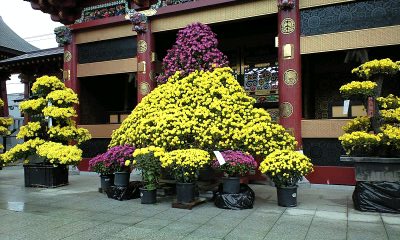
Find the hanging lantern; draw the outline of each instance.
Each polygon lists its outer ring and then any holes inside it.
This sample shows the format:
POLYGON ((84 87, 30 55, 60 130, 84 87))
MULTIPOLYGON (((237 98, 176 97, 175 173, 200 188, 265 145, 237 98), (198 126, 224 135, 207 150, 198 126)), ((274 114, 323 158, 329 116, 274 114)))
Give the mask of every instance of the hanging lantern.
POLYGON ((281 10, 290 10, 294 8, 295 4, 295 0, 278 0, 278 9, 281 10))

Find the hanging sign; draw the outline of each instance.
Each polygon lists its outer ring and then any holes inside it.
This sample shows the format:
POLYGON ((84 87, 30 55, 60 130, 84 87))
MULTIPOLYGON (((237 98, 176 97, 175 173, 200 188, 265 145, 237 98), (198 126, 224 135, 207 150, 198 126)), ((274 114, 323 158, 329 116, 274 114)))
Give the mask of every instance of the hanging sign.
POLYGON ((347 115, 349 110, 349 108, 350 100, 344 100, 343 110, 343 114, 347 115))

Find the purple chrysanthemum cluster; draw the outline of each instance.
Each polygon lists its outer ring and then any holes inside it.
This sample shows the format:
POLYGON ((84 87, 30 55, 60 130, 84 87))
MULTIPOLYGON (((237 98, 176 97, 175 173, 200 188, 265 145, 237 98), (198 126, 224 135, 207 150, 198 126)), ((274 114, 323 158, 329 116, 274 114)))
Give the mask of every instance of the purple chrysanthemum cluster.
POLYGON ((176 44, 169 50, 163 60, 162 66, 164 72, 157 77, 157 83, 165 83, 175 72, 180 71, 180 76, 184 77, 197 70, 204 70, 206 71, 211 70, 216 67, 223 67, 228 66, 228 61, 226 56, 217 48, 219 42, 209 26, 199 23, 194 23, 179 31, 177 37, 176 44))
POLYGON ((122 146, 117 146, 110 148, 106 153, 100 154, 93 158, 89 162, 89 170, 97 172, 101 174, 111 174, 117 171, 121 171, 125 166, 125 160, 132 159, 132 155, 136 147, 129 145, 124 145, 122 146))
POLYGON ((230 176, 243 176, 247 174, 250 170, 256 169, 258 165, 254 158, 250 155, 242 152, 242 151, 227 150, 222 152, 221 153, 226 163, 222 165, 221 166, 217 160, 213 162, 212 166, 219 169, 223 171, 230 176))

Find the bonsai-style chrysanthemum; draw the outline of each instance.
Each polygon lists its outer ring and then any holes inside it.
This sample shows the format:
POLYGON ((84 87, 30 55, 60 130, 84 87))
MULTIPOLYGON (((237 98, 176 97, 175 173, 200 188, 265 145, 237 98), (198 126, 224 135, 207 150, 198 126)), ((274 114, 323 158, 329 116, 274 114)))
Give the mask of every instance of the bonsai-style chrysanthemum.
POLYGON ((37 155, 43 159, 45 163, 56 164, 77 164, 82 158, 82 151, 76 146, 68 145, 72 141, 79 144, 90 139, 91 137, 88 130, 83 128, 77 128, 75 122, 69 118, 77 116, 72 104, 78 104, 78 98, 72 89, 66 88, 63 82, 55 77, 44 76, 37 79, 32 88, 32 92, 35 99, 25 101, 20 104, 21 110, 30 115, 32 121, 21 127, 20 131, 17 135, 17 139, 25 139, 24 143, 18 145, 1 155, 2 160, 6 163, 21 159, 25 160, 33 155, 37 155))
POLYGON ((179 71, 182 77, 188 76, 192 72, 196 70, 211 70, 216 67, 224 67, 228 66, 227 58, 217 47, 219 42, 209 26, 199 23, 194 23, 179 31, 177 35, 176 43, 167 53, 162 63, 163 73, 157 77, 157 83, 165 83, 167 79, 179 71))
POLYGON ((180 149, 201 149, 210 152, 214 150, 242 150, 252 154, 266 156, 275 149, 293 149, 295 144, 294 137, 287 133, 282 126, 271 123, 271 118, 265 110, 253 108, 254 99, 246 95, 243 89, 235 79, 230 68, 217 68, 212 71, 196 71, 183 78, 177 73, 170 78, 168 82, 156 88, 139 103, 132 113, 113 134, 110 146, 129 144, 134 145, 138 148, 153 146, 164 148, 167 152, 180 149))

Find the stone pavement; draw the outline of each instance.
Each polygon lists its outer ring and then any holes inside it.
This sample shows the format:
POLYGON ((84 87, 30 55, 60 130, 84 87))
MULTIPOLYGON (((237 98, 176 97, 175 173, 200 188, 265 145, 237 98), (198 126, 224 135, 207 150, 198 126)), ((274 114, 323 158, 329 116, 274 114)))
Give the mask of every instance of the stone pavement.
POLYGON ((139 200, 119 201, 108 199, 105 194, 98 193, 99 179, 96 175, 83 174, 76 176, 70 176, 70 186, 53 189, 24 188, 23 183, 23 171, 19 166, 0 170, 0 240, 15 239, 44 239, 48 240, 59 239, 108 239, 112 240, 139 239, 241 239, 255 240, 260 239, 289 240, 313 239, 320 240, 341 239, 380 240, 391 239, 400 240, 400 215, 357 212, 353 208, 351 198, 352 188, 317 185, 299 188, 299 205, 294 208, 285 208, 277 206, 275 188, 265 185, 251 185, 257 195, 254 208, 250 210, 225 210, 216 208, 211 201, 190 210, 172 209, 170 198, 160 198, 156 205, 142 205, 139 200))

